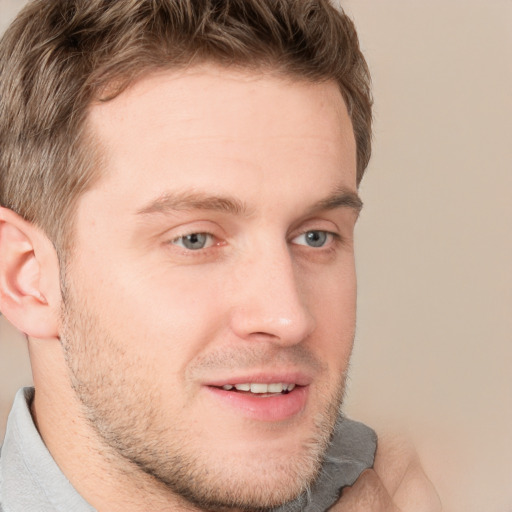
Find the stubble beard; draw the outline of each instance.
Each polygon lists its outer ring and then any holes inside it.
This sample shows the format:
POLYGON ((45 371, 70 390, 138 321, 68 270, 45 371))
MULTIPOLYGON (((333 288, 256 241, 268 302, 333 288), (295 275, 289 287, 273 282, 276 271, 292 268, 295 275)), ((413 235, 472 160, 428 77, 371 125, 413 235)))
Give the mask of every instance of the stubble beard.
POLYGON ((245 460, 237 467, 229 467, 226 462, 194 448, 188 425, 177 414, 170 426, 155 405, 160 403, 161 390, 148 377, 143 383, 131 378, 131 371, 144 363, 143 359, 127 362, 122 342, 115 342, 112 336, 101 327, 101 319, 90 313, 85 301, 77 302, 67 287, 62 288, 66 290, 63 310, 61 341, 68 366, 71 383, 82 408, 84 418, 96 434, 103 455, 117 472, 139 488, 138 492, 148 492, 160 497, 169 495, 180 502, 194 506, 199 510, 218 511, 239 510, 247 512, 270 510, 292 500, 308 490, 317 477, 342 404, 345 376, 341 374, 336 388, 326 394, 325 407, 313 419, 314 425, 308 438, 303 440, 296 454, 290 457, 263 461, 245 460))

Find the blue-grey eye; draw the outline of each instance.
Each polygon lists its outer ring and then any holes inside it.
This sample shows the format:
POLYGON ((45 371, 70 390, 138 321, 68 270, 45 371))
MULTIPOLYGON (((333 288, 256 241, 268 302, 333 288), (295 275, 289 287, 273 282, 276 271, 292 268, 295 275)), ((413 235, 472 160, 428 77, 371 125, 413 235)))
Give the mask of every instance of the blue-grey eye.
POLYGON ((320 247, 324 246, 327 240, 327 233, 323 231, 310 231, 306 233, 306 240, 308 244, 312 247, 320 247))
POLYGON ((331 234, 325 231, 317 230, 312 230, 304 233, 293 239, 293 243, 300 245, 306 245, 315 248, 319 248, 325 246, 330 240, 331 234))
POLYGON ((190 233, 192 234, 185 235, 175 239, 172 243, 179 246, 189 250, 198 250, 203 249, 211 244, 211 235, 204 233, 190 233))

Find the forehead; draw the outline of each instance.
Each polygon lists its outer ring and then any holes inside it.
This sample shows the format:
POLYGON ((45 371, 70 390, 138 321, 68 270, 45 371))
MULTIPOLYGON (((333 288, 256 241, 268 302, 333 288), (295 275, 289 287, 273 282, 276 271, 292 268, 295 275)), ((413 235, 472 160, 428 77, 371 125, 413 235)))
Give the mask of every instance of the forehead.
POLYGON ((228 69, 212 65, 202 65, 179 71, 163 71, 152 74, 137 82, 113 100, 93 105, 90 110, 89 125, 96 140, 102 147, 106 163, 103 179, 128 193, 131 182, 144 182, 137 192, 139 196, 158 194, 163 182, 171 180, 178 189, 183 179, 209 187, 222 187, 222 178, 243 182, 256 174, 262 180, 271 176, 273 181, 289 178, 289 173, 283 171, 294 167, 299 181, 302 170, 308 169, 310 179, 312 166, 318 179, 346 175, 350 185, 355 182, 356 153, 352 124, 341 94, 335 82, 317 83, 293 79, 259 71, 228 69), (147 183, 149 175, 155 186, 147 183))
MULTIPOLYGON (((167 113, 163 108, 172 103, 175 115, 183 115, 185 119, 199 113, 215 115, 221 113, 226 117, 234 112, 238 117, 253 116, 259 112, 262 117, 268 118, 269 113, 260 111, 260 103, 265 102, 275 107, 288 110, 290 115, 294 112, 308 107, 325 117, 326 113, 323 108, 327 106, 329 112, 344 118, 346 113, 346 108, 338 86, 334 80, 311 81, 286 75, 274 70, 239 68, 229 68, 214 64, 205 63, 182 69, 154 71, 139 79, 112 100, 94 103, 90 113, 93 123, 110 117, 113 122, 124 120, 123 115, 130 111, 135 114, 138 108, 144 109, 153 107, 158 102, 162 116, 167 113), (238 109, 242 103, 245 107, 243 113, 238 109)), ((182 127, 176 127, 181 131, 182 127)))

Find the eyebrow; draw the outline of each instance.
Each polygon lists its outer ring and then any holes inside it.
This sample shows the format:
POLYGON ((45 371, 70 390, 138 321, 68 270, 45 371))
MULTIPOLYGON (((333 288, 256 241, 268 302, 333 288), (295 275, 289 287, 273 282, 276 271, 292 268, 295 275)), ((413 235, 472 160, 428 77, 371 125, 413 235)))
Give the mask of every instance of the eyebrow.
POLYGON ((312 206, 309 211, 312 213, 318 211, 322 211, 331 210, 339 208, 347 208, 355 211, 356 215, 360 213, 363 207, 363 203, 357 192, 340 186, 334 193, 326 198, 319 201, 312 206))
POLYGON ((179 192, 167 193, 159 197, 137 211, 137 214, 144 215, 158 213, 168 213, 173 211, 192 210, 207 210, 223 212, 238 216, 247 216, 250 212, 248 206, 237 198, 211 195, 201 192, 190 191, 192 192, 179 192))
MULTIPOLYGON (((216 211, 226 213, 236 216, 250 216, 251 210, 246 203, 234 197, 211 195, 201 192, 191 191, 189 192, 178 192, 166 193, 159 197, 137 211, 137 215, 148 215, 158 213, 164 214, 176 211, 199 210, 205 210, 216 211)), ((320 211, 331 210, 339 208, 348 208, 354 210, 358 215, 363 206, 363 204, 357 193, 344 187, 340 187, 331 195, 313 204, 308 210, 309 214, 320 211)))

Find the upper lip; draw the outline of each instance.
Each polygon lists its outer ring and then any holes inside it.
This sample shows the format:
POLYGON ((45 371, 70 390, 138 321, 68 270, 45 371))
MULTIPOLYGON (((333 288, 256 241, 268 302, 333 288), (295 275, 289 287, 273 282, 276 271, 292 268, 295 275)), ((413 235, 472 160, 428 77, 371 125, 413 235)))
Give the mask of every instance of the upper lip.
POLYGON ((204 383, 205 386, 221 387, 228 384, 232 385, 248 383, 262 383, 266 384, 275 383, 280 383, 295 384, 299 386, 306 386, 312 383, 312 376, 306 372, 294 370, 296 371, 266 371, 242 374, 236 374, 211 380, 204 383))

